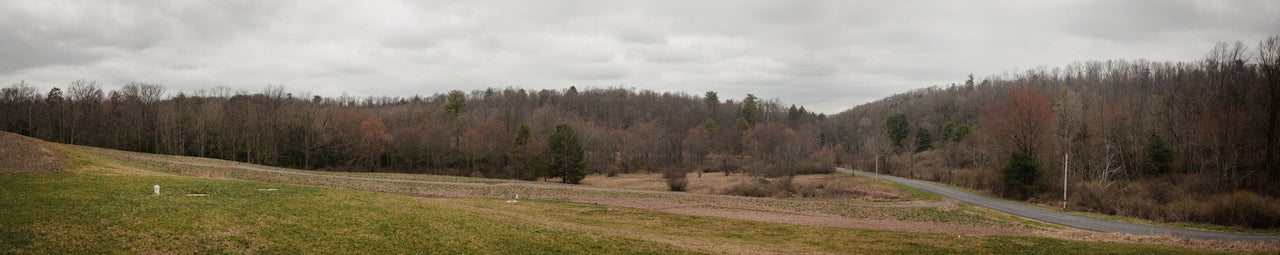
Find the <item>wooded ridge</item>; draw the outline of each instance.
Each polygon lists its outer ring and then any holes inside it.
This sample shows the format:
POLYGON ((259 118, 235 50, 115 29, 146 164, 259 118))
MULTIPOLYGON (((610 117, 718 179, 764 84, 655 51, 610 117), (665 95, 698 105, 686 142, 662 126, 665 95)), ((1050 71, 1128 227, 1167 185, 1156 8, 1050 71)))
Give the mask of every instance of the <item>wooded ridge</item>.
POLYGON ((408 97, 346 97, 296 96, 279 86, 269 86, 259 94, 221 88, 169 96, 162 85, 131 82, 119 90, 106 92, 96 82, 79 80, 68 84, 66 92, 56 86, 43 95, 33 86, 19 82, 3 89, 0 126, 6 130, 51 141, 145 152, 217 158, 292 168, 425 173, 528 179, 581 175, 564 173, 564 166, 573 166, 583 172, 612 173, 707 170, 738 171, 747 163, 756 174, 774 176, 792 174, 798 167, 828 173, 838 144, 818 142, 819 137, 837 137, 819 128, 825 116, 750 95, 742 101, 720 100, 714 91, 701 96, 619 88, 547 90, 531 91, 512 88, 408 97), (576 145, 578 156, 558 155, 552 152, 573 152, 576 145), (556 131, 573 136, 555 138, 556 131))
POLYGON ((1244 42, 1220 43, 1201 60, 1190 62, 1161 62, 1142 60, 1087 61, 1054 68, 1039 68, 978 79, 971 75, 964 83, 918 89, 859 106, 831 117, 845 146, 849 161, 858 169, 875 170, 878 156, 880 171, 900 176, 942 182, 1060 207, 1063 200, 1063 171, 1066 166, 1067 208, 1174 222, 1190 221, 1264 228, 1280 228, 1280 180, 1280 160, 1277 152, 1280 133, 1280 37, 1271 37, 1250 48, 1244 42))

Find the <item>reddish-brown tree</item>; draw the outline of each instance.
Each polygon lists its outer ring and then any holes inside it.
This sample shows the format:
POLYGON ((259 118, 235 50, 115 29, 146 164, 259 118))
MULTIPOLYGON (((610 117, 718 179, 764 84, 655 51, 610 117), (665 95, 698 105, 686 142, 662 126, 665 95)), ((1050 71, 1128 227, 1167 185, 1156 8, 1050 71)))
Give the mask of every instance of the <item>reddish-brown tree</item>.
POLYGON ((1021 89, 1010 89, 1009 94, 1006 98, 994 102, 986 106, 979 117, 985 131, 992 135, 1011 151, 1028 155, 1035 155, 1039 147, 1047 139, 1047 135, 1052 134, 1055 128, 1053 115, 1046 97, 1033 86, 1029 85, 1021 89))

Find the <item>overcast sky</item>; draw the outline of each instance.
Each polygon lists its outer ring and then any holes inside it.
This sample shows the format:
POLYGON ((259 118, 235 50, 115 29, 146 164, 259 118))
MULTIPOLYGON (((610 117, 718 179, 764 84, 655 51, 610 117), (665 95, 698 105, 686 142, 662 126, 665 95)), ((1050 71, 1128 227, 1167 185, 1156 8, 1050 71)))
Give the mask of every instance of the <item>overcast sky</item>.
POLYGON ((448 2, 412 1, 4 1, 0 1, 0 82, 7 84, 22 80, 42 88, 61 87, 76 79, 96 80, 110 90, 132 81, 162 84, 171 92, 207 90, 219 85, 256 92, 271 84, 283 85, 288 91, 333 96, 430 95, 456 89, 468 91, 492 87, 551 89, 622 86, 660 91, 719 92, 722 98, 742 98, 747 92, 829 114, 913 88, 962 82, 966 74, 987 75, 1094 59, 1136 59, 1189 61, 1201 58, 1218 41, 1242 41, 1251 46, 1267 36, 1280 34, 1280 1, 716 1, 470 1, 448 2))

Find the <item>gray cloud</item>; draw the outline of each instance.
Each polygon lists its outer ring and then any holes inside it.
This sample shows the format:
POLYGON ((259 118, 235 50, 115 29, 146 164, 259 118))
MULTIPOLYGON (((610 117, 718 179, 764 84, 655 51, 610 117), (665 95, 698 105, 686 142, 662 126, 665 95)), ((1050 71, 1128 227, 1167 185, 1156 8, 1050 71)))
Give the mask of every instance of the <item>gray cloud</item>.
POLYGON ((1046 66, 1058 66, 1081 60, 1123 58, 1188 61, 1201 57, 1215 42, 1240 40, 1251 43, 1280 32, 1280 5, 1272 1, 984 1, 980 2, 922 1, 465 1, 69 1, 4 1, 0 6, 0 79, 11 83, 20 80, 47 87, 60 86, 77 79, 95 79, 111 88, 133 81, 161 83, 173 91, 197 91, 222 85, 254 92, 269 84, 281 84, 290 90, 330 96, 431 94, 457 89, 516 86, 532 89, 621 86, 696 94, 716 90, 724 97, 740 98, 749 93, 830 113, 913 88, 961 82, 969 72, 981 75, 1046 66))

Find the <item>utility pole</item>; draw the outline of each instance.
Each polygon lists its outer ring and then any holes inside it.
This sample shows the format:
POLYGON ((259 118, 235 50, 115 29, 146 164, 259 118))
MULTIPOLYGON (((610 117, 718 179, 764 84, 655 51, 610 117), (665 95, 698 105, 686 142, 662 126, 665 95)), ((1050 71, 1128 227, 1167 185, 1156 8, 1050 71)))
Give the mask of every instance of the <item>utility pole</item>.
POLYGON ((1067 206, 1067 180, 1069 161, 1069 153, 1064 153, 1064 165, 1063 188, 1063 209, 1066 210, 1067 206))
POLYGON ((876 174, 879 174, 879 162, 880 156, 878 152, 875 158, 875 168, 876 174))

